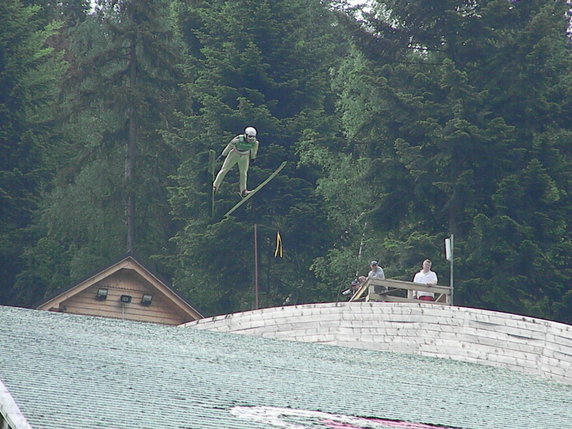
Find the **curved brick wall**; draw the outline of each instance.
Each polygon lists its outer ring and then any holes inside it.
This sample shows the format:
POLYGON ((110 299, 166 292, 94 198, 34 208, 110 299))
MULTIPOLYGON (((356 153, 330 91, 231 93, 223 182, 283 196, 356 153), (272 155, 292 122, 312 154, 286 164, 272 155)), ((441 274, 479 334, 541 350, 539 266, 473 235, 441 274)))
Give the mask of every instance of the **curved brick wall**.
POLYGON ((212 317, 182 325, 191 328, 254 335, 263 337, 423 355, 496 366, 538 375, 572 385, 572 325, 510 314, 462 307, 419 304, 364 302, 353 303, 343 302, 268 308, 260 310, 212 317))

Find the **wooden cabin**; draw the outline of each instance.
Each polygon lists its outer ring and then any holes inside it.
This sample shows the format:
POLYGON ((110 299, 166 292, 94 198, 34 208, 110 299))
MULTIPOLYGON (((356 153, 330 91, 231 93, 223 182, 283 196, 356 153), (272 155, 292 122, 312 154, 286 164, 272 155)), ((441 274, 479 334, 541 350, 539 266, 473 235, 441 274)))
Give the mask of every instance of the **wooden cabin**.
POLYGON ((350 301, 399 302, 418 303, 431 304, 452 305, 451 294, 451 287, 439 285, 430 285, 390 279, 377 279, 367 279, 350 299, 350 301), (413 290, 431 292, 435 294, 435 301, 421 301, 413 298, 413 290))
POLYGON ((37 310, 43 310, 138 321, 150 322, 169 325, 176 325, 204 318, 201 313, 158 277, 140 263, 131 255, 127 255, 109 266, 73 286, 58 292, 51 298, 37 306, 37 310))

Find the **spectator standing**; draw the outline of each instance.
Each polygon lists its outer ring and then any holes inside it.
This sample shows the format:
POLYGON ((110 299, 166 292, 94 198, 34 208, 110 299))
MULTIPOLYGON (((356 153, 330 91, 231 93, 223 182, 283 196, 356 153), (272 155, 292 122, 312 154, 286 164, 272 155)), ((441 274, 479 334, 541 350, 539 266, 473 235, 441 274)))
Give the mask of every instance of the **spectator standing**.
MULTIPOLYGON (((415 274, 413 282, 432 286, 437 284, 438 282, 437 274, 431 270, 432 266, 432 262, 428 259, 425 259, 422 264, 422 268, 419 272, 415 274)), ((420 300, 434 301, 434 293, 430 292, 422 291, 413 291, 413 297, 420 300)))
POLYGON ((370 278, 385 279, 384 271, 383 270, 379 265, 377 261, 372 261, 370 265, 371 270, 368 274, 368 278, 370 278))
MULTIPOLYGON (((379 266, 378 262, 374 260, 375 261, 371 261, 370 267, 371 269, 368 274, 368 279, 379 279, 384 280, 385 278, 384 272, 382 268, 379 266)), ((383 287, 381 291, 383 294, 383 292, 387 292, 387 287, 383 287)))

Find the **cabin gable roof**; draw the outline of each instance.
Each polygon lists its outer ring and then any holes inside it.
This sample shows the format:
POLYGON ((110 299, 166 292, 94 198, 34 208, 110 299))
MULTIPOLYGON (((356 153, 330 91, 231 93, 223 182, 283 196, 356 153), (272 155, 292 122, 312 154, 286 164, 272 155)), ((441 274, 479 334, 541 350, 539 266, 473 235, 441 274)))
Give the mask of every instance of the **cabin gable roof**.
POLYGON ((73 286, 60 290, 52 297, 37 306, 38 310, 44 310, 77 314, 134 320, 176 325, 190 321, 201 319, 204 315, 177 293, 155 274, 147 268, 132 255, 126 255, 110 265, 89 276, 73 286))

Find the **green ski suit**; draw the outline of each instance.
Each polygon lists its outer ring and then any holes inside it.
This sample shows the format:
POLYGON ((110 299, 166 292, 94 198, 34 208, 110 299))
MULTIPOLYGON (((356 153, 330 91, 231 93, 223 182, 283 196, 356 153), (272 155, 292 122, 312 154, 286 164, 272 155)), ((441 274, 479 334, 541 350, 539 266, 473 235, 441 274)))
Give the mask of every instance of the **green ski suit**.
POLYGON ((257 139, 250 141, 246 138, 244 133, 233 138, 223 150, 222 155, 226 157, 221 169, 217 175, 213 183, 213 187, 215 190, 219 188, 224 178, 233 166, 238 163, 239 169, 239 179, 240 193, 242 194, 247 188, 247 175, 250 159, 255 159, 258 151, 259 143, 257 139))

